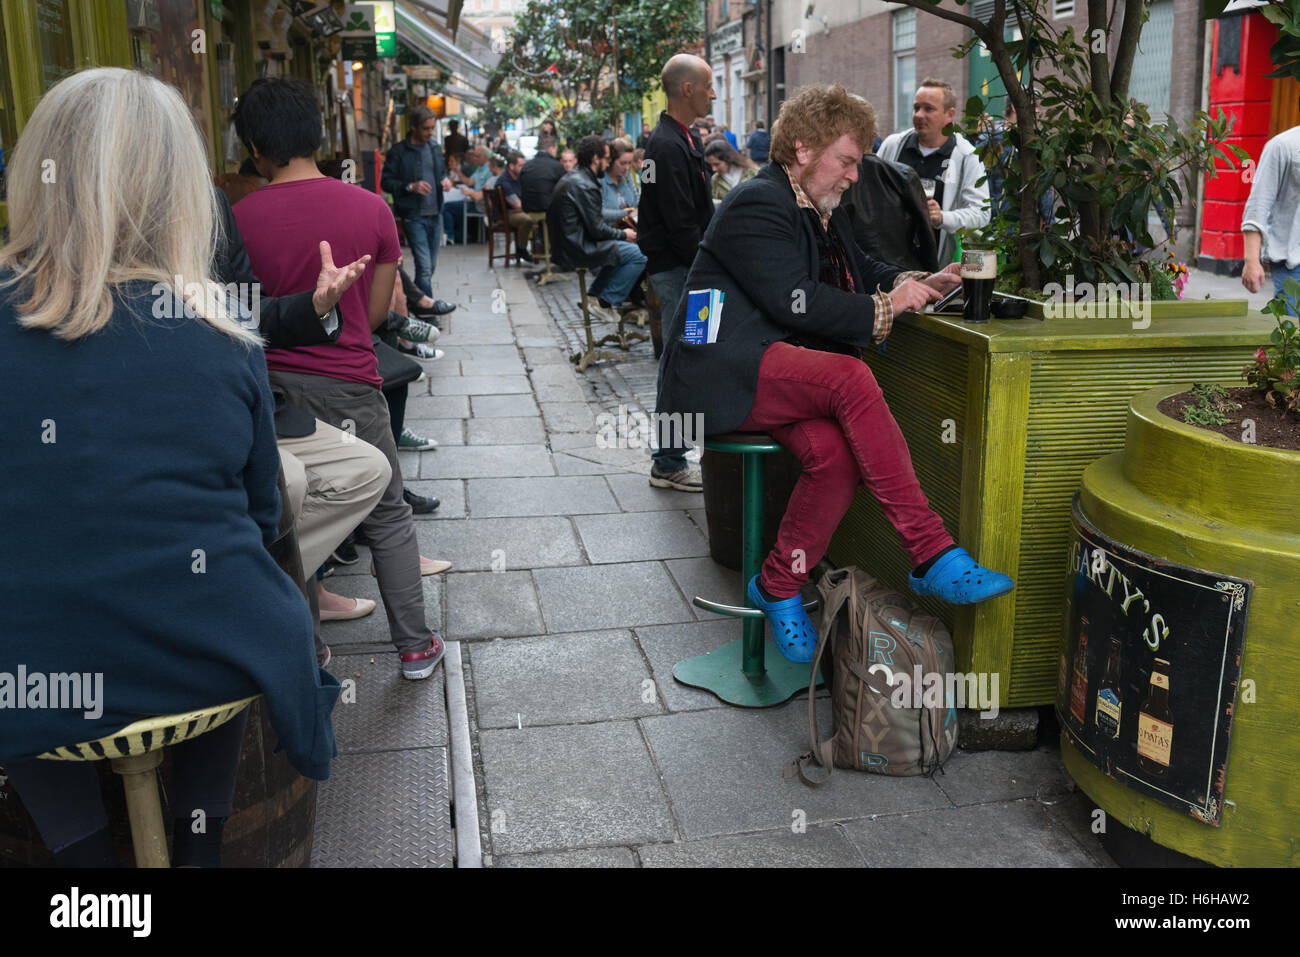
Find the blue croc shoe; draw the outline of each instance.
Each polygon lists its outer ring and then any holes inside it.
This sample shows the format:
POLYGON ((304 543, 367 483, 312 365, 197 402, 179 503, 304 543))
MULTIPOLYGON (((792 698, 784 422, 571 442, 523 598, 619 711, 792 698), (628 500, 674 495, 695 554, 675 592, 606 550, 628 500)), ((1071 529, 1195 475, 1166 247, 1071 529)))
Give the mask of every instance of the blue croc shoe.
POLYGON ((775 645, 785 658, 796 663, 807 663, 813 660, 818 640, 816 631, 807 615, 800 595, 774 601, 764 599, 758 589, 757 574, 747 585, 747 596, 753 605, 764 612, 770 624, 775 645))
POLYGON ((909 586, 916 595, 933 596, 954 604, 969 604, 981 602, 1010 592, 1014 587, 1013 581, 1007 576, 980 566, 965 549, 958 547, 942 555, 937 559, 922 579, 909 574, 909 586))

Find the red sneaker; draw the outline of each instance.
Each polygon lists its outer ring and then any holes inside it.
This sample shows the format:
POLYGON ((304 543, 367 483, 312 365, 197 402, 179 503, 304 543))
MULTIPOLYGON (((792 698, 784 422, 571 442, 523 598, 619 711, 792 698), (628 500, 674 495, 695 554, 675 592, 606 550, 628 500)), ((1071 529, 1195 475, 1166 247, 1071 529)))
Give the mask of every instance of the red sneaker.
POLYGON ((402 674, 406 678, 416 680, 426 678, 433 672, 444 657, 445 646, 437 632, 433 631, 430 638, 430 645, 426 650, 418 652, 405 652, 400 654, 402 674))

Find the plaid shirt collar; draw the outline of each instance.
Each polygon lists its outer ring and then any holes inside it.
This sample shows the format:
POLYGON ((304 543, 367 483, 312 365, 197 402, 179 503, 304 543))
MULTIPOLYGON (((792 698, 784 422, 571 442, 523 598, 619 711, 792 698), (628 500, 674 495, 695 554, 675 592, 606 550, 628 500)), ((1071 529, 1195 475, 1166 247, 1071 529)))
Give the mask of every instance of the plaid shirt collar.
POLYGON ((797 205, 801 208, 814 211, 820 220, 823 230, 828 232, 831 214, 823 211, 811 200, 796 179, 791 174, 788 168, 778 163, 786 174, 795 196, 797 205))

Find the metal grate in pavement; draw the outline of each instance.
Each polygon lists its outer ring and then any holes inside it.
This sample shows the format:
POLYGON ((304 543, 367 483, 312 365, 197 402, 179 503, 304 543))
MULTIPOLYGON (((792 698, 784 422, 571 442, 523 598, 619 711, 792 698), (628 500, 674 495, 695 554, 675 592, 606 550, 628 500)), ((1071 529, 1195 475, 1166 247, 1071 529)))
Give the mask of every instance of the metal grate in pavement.
POLYGON ((447 725, 444 683, 442 665, 428 679, 413 681, 401 677, 395 652, 370 655, 336 655, 329 669, 344 685, 344 691, 333 713, 338 748, 341 754, 447 745, 447 725))
POLYGON ((333 761, 330 780, 319 785, 312 867, 454 867, 455 841, 451 820, 446 751, 445 747, 340 756, 333 761))

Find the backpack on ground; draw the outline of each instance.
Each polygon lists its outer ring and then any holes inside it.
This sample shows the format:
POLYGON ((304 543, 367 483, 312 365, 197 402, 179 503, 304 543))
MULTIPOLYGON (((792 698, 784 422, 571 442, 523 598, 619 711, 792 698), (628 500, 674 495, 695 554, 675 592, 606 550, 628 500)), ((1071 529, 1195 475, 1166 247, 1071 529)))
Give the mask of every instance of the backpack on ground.
POLYGON ((786 777, 796 774, 808 786, 819 786, 827 782, 834 767, 891 775, 933 774, 949 756, 957 741, 957 712, 947 693, 955 662, 952 639, 941 620, 921 612, 909 599, 888 589, 856 567, 828 571, 817 584, 822 602, 820 637, 813 661, 808 700, 811 750, 786 769, 786 777), (832 647, 830 685, 833 732, 829 740, 819 741, 815 695, 818 667, 828 642, 832 647), (804 774, 811 760, 828 769, 826 780, 814 781, 804 774), (937 680, 940 690, 924 691, 937 680))

